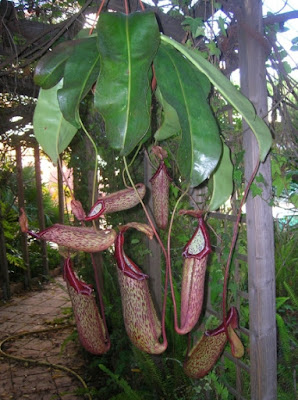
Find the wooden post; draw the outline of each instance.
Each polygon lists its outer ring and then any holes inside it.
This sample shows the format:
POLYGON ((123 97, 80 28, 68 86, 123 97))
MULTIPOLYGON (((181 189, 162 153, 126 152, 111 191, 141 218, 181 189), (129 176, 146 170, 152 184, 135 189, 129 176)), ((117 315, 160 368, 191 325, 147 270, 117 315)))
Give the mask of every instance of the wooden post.
MULTIPOLYGON (((16 159, 17 173, 18 195, 18 203, 19 211, 21 208, 25 208, 24 187, 23 175, 22 162, 21 145, 17 143, 16 148, 16 159)), ((21 242, 22 254, 24 262, 26 268, 24 278, 24 283, 26 288, 30 287, 31 276, 29 260, 29 254, 28 247, 27 234, 21 232, 21 242)))
MULTIPOLYGON (((39 146, 37 142, 34 146, 35 171, 36 186, 37 194, 38 219, 39 223, 39 229, 44 231, 45 227, 44 210, 43 204, 42 185, 41 176, 40 157, 39 146)), ((40 243, 42 259, 42 269, 44 278, 48 279, 49 275, 49 267, 47 251, 47 243, 41 239, 40 243)))
MULTIPOLYGON (((254 198, 250 194, 246 202, 247 222, 248 270, 250 322, 251 397, 252 400, 273 400, 277 398, 277 354, 275 308, 275 274, 274 251, 274 236, 272 210, 268 203, 271 196, 272 185, 271 178, 270 160, 268 156, 266 161, 261 164, 259 172, 263 175, 266 184, 262 186, 262 195, 254 198)), ((264 118, 267 114, 267 99, 265 66, 266 50, 263 39, 262 0, 244 0, 237 10, 239 46, 239 55, 241 86, 242 92, 252 101, 259 116, 264 118)), ((245 177, 247 181, 250 177, 259 157, 259 152, 256 139, 246 123, 243 123, 243 144, 245 152, 245 177)))

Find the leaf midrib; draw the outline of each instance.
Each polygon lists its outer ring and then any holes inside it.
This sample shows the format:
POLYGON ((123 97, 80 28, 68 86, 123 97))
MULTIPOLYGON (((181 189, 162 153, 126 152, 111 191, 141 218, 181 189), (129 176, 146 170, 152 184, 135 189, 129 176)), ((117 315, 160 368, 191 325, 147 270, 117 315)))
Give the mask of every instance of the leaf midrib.
POLYGON ((255 134, 259 147, 259 157, 262 162, 265 158, 270 149, 272 142, 272 138, 269 129, 261 117, 257 115, 252 104, 248 99, 235 89, 235 88, 230 81, 228 90, 223 86, 228 83, 222 83, 219 76, 219 72, 215 67, 210 64, 197 53, 196 57, 201 59, 198 62, 192 55, 189 50, 179 43, 172 39, 164 35, 161 35, 161 40, 169 44, 178 50, 182 54, 200 71, 207 76, 210 81, 219 91, 223 96, 242 116, 255 134), (258 134, 261 129, 262 135, 258 134))
MULTIPOLYGON (((170 54, 168 52, 168 57, 169 57, 173 65, 177 75, 179 84, 182 94, 185 106, 190 135, 189 135, 191 147, 191 158, 190 177, 192 174, 192 167, 194 164, 193 144, 193 130, 192 125, 190 122, 190 113, 186 95, 183 87, 181 78, 179 70, 178 70, 174 61, 170 54)), ((183 134, 183 129, 181 125, 182 131, 183 134)))
POLYGON ((56 68, 54 69, 47 75, 45 77, 40 83, 39 86, 42 87, 43 87, 46 82, 50 80, 57 70, 61 65, 61 64, 66 63, 66 61, 69 56, 65 56, 65 58, 57 64, 56 63, 56 68))
POLYGON ((79 106, 81 101, 82 95, 86 86, 86 84, 93 71, 96 64, 100 58, 100 54, 98 52, 98 55, 95 60, 92 66, 89 70, 89 72, 86 76, 86 80, 85 78, 84 83, 81 87, 80 95, 77 102, 76 113, 79 117, 79 106))

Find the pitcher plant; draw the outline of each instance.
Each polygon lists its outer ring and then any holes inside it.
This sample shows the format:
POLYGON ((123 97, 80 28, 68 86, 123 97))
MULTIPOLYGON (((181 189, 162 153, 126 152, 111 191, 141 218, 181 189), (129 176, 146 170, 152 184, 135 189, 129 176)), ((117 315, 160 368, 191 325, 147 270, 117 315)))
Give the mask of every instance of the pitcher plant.
MULTIPOLYGON (((94 180, 92 199, 97 198, 89 212, 85 213, 81 203, 73 198, 71 203, 73 213, 81 226, 56 224, 38 233, 29 231, 24 211, 20 217, 21 229, 38 239, 50 241, 75 251, 91 253, 114 251, 125 328, 130 341, 142 351, 152 354, 162 354, 168 347, 165 329, 168 279, 169 277, 174 307, 174 328, 179 335, 190 333, 196 326, 204 309, 205 278, 211 246, 206 226, 209 212, 216 210, 230 198, 233 188, 232 166, 229 149, 209 103, 211 84, 215 86, 221 96, 243 116, 254 133, 259 145, 260 161, 264 161, 271 145, 271 135, 265 123, 257 116, 253 106, 216 67, 207 61, 198 50, 183 45, 161 33, 154 13, 150 11, 128 14, 129 6, 126 0, 126 15, 118 12, 100 14, 95 30, 88 35, 83 29, 75 40, 67 42, 69 50, 65 53, 65 44, 46 54, 37 65, 34 78, 36 84, 41 87, 33 119, 35 138, 55 164, 79 129, 87 135, 93 145, 95 154, 95 168, 94 177, 98 177, 98 146, 83 124, 80 105, 88 93, 94 100, 94 108, 100 115, 105 125, 105 140, 117 156, 122 157, 125 168, 122 175, 125 188, 105 195, 95 195, 97 188, 94 180), (212 189, 209 198, 201 208, 196 205, 196 210, 181 210, 180 215, 189 215, 197 219, 198 226, 183 250, 181 257, 183 264, 180 292, 181 304, 179 324, 172 279, 171 250, 170 242, 177 203, 174 207, 169 201, 169 192, 188 194, 188 189, 197 187, 208 180, 212 189), (148 286, 149 275, 142 271, 124 252, 124 234, 130 227, 139 230, 150 238, 155 237, 161 248, 165 264, 163 309, 159 319, 148 286), (158 166, 148 185, 152 192, 154 221, 148 210, 148 197, 145 183, 134 184, 131 174, 131 164, 149 153, 158 159, 158 166), (139 204, 142 206, 148 223, 125 221, 125 211, 139 204), (123 225, 98 230, 108 213, 122 213, 123 225), (166 250, 163 241, 165 236, 169 243, 166 250)), ((110 346, 99 285, 96 285, 100 309, 99 313, 92 287, 79 279, 73 270, 70 258, 66 256, 64 274, 72 303, 80 341, 89 352, 102 355, 110 346)), ((228 341, 234 357, 241 357, 244 351, 240 340, 235 331, 238 327, 237 310, 232 306, 227 316, 223 307, 223 323, 217 329, 205 332, 200 340, 186 356, 183 371, 192 378, 201 378, 211 370, 228 341)), ((223 293, 223 305, 228 300, 223 293)))

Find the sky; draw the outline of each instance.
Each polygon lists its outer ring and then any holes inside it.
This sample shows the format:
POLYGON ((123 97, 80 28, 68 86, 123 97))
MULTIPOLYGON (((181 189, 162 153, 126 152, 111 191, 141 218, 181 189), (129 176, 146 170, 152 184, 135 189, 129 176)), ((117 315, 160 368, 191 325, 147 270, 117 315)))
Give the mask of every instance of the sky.
MULTIPOLYGON (((298 19, 293 19, 286 22, 284 26, 289 30, 278 34, 278 41, 285 49, 290 55, 288 61, 293 68, 295 63, 297 67, 298 61, 298 51, 294 52, 290 51, 292 45, 291 40, 296 37, 298 37, 298 19)), ((298 9, 298 0, 264 0, 263 5, 263 13, 265 16, 268 12, 281 14, 286 12, 293 11, 298 9)))

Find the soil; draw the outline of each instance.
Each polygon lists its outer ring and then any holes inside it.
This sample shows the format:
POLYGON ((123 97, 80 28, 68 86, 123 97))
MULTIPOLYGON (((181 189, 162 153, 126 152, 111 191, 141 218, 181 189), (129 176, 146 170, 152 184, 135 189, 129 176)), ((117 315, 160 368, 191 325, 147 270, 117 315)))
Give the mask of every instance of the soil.
MULTIPOLYGON (((68 340, 75 327, 69 325, 69 312, 71 305, 67 290, 62 277, 57 277, 51 282, 45 285, 42 291, 29 292, 18 297, 15 297, 0 307, 0 341, 12 336, 18 336, 2 344, 2 350, 9 355, 37 361, 42 361, 53 364, 58 364, 71 369, 84 378, 84 354, 77 340, 68 340), (40 334, 41 330, 49 330, 40 334), (19 333, 27 333, 21 337, 19 333)), ((0 400, 79 400, 88 398, 83 394, 82 383, 72 374, 47 365, 40 365, 35 362, 21 362, 5 356, 0 353, 0 400)))

